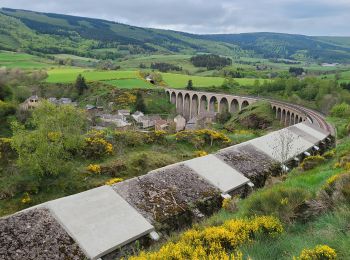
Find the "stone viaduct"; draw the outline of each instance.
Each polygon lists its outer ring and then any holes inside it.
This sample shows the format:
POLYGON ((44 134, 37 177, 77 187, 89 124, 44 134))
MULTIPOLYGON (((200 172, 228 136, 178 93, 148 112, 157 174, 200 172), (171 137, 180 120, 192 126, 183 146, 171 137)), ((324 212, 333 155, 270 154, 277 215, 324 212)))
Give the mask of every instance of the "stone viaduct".
POLYGON ((293 125, 308 120, 308 113, 301 108, 293 105, 282 102, 254 97, 241 96, 226 94, 184 90, 174 89, 165 89, 166 92, 171 103, 175 104, 177 113, 181 114, 188 120, 198 115, 206 112, 213 113, 221 113, 225 111, 233 112, 239 111, 251 104, 261 100, 267 100, 271 105, 276 115, 276 118, 282 121, 285 126, 293 125))

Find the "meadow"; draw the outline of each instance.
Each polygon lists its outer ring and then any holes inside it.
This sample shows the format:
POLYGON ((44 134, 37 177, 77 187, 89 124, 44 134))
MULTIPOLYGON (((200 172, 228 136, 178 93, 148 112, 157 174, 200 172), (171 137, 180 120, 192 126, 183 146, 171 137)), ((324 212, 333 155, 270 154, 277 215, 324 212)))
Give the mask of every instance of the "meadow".
MULTIPOLYGON (((172 88, 184 88, 186 87, 189 80, 192 80, 194 88, 195 87, 202 87, 221 86, 225 79, 222 77, 214 77, 196 76, 180 74, 170 73, 162 73, 163 80, 166 84, 172 88)), ((253 85, 256 79, 244 78, 235 78, 235 82, 236 81, 241 85, 253 85)))
POLYGON ((118 79, 102 81, 105 83, 114 86, 118 88, 125 89, 131 89, 135 88, 140 89, 152 89, 156 88, 155 86, 146 81, 141 79, 134 78, 132 79, 118 79))
POLYGON ((100 71, 92 69, 79 68, 67 67, 62 67, 60 68, 56 68, 48 70, 48 78, 45 80, 50 83, 70 83, 74 82, 79 74, 85 77, 87 82, 96 81, 100 81, 120 79, 134 79, 139 77, 137 71, 100 71))
POLYGON ((16 68, 27 69, 42 69, 47 68, 52 65, 49 61, 33 55, 23 53, 19 53, 4 51, 0 51, 0 67, 16 68))

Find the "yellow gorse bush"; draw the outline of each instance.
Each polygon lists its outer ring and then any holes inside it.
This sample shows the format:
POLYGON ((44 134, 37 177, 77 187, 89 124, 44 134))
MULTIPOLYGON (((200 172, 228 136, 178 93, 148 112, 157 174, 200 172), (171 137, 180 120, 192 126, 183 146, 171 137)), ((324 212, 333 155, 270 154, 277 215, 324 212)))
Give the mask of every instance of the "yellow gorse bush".
POLYGON ((284 231, 281 223, 277 218, 270 216, 262 216, 251 219, 237 219, 228 221, 220 226, 210 227, 200 230, 191 229, 184 233, 177 242, 169 242, 164 245, 156 252, 141 252, 138 256, 130 257, 131 260, 156 259, 176 259, 180 260, 185 259, 242 259, 242 254, 237 250, 240 245, 253 241, 254 237, 258 234, 262 234, 270 236, 275 236, 284 231))
POLYGON ((87 168, 88 171, 92 173, 99 174, 101 173, 101 166, 97 164, 90 164, 87 168))
POLYGON ((105 182, 105 185, 112 185, 120 182, 124 180, 121 178, 113 178, 105 182))
POLYGON ((196 147, 199 147, 204 145, 205 144, 211 145, 216 144, 223 144, 227 145, 231 143, 231 140, 224 134, 223 133, 208 129, 201 129, 199 130, 187 130, 176 133, 175 136, 176 140, 182 142, 187 142, 192 144, 196 147))
POLYGON ((337 258, 337 256, 336 251, 332 248, 326 245, 317 245, 315 248, 311 249, 305 249, 303 250, 298 258, 294 258, 294 259, 303 260, 333 260, 337 258))
POLYGON ((208 155, 209 154, 205 151, 196 151, 195 154, 196 157, 200 157, 208 155))
POLYGON ((49 141, 53 142, 57 142, 62 136, 62 133, 60 132, 49 132, 47 136, 48 136, 49 141))
POLYGON ((26 192, 26 194, 25 192, 21 200, 21 203, 26 204, 30 203, 32 201, 30 196, 29 193, 26 192))

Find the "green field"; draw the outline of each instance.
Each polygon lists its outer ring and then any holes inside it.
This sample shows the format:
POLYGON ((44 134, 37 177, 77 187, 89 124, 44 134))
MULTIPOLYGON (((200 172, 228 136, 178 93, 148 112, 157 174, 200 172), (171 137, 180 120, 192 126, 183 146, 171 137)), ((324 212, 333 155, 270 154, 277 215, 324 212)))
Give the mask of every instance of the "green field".
MULTIPOLYGON (((196 87, 203 87, 220 86, 224 82, 224 78, 220 77, 215 77, 193 76, 180 74, 168 73, 162 73, 163 80, 167 85, 168 86, 174 88, 185 88, 189 80, 193 80, 193 86, 196 87)), ((244 85, 252 85, 256 79, 240 78, 238 78, 234 80, 236 80, 239 84, 244 85)))
POLYGON ((156 88, 155 86, 143 80, 139 79, 118 79, 114 80, 107 80, 103 82, 106 83, 118 87, 116 88, 129 89, 134 89, 132 88, 141 89, 152 89, 156 88))
POLYGON ((118 79, 135 79, 139 77, 137 71, 103 71, 91 70, 79 68, 80 69, 74 68, 68 68, 56 68, 48 71, 48 77, 46 81, 50 83, 69 83, 74 82, 79 74, 82 74, 88 82, 95 81, 111 80, 118 79))
POLYGON ((0 51, 0 67, 14 68, 29 69, 37 69, 46 68, 53 65, 46 60, 44 60, 36 56, 31 55, 23 53, 10 52, 4 51, 0 51))

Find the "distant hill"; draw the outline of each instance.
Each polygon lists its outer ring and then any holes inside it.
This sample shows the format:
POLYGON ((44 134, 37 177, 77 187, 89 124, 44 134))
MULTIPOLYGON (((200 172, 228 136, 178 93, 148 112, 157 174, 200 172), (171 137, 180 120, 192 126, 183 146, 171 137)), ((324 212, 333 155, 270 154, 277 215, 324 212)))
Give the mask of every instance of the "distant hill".
POLYGON ((179 53, 183 54, 210 53, 227 56, 236 57, 245 56, 271 58, 306 59, 317 60, 321 62, 350 62, 350 37, 315 37, 275 33, 258 33, 215 35, 198 35, 174 31, 137 27, 104 20, 48 13, 42 13, 30 11, 1 8, 0 13, 0 49, 11 50, 21 50, 29 53, 40 54, 53 54, 64 53, 101 59, 117 59, 128 55, 153 53, 168 54, 179 53))

